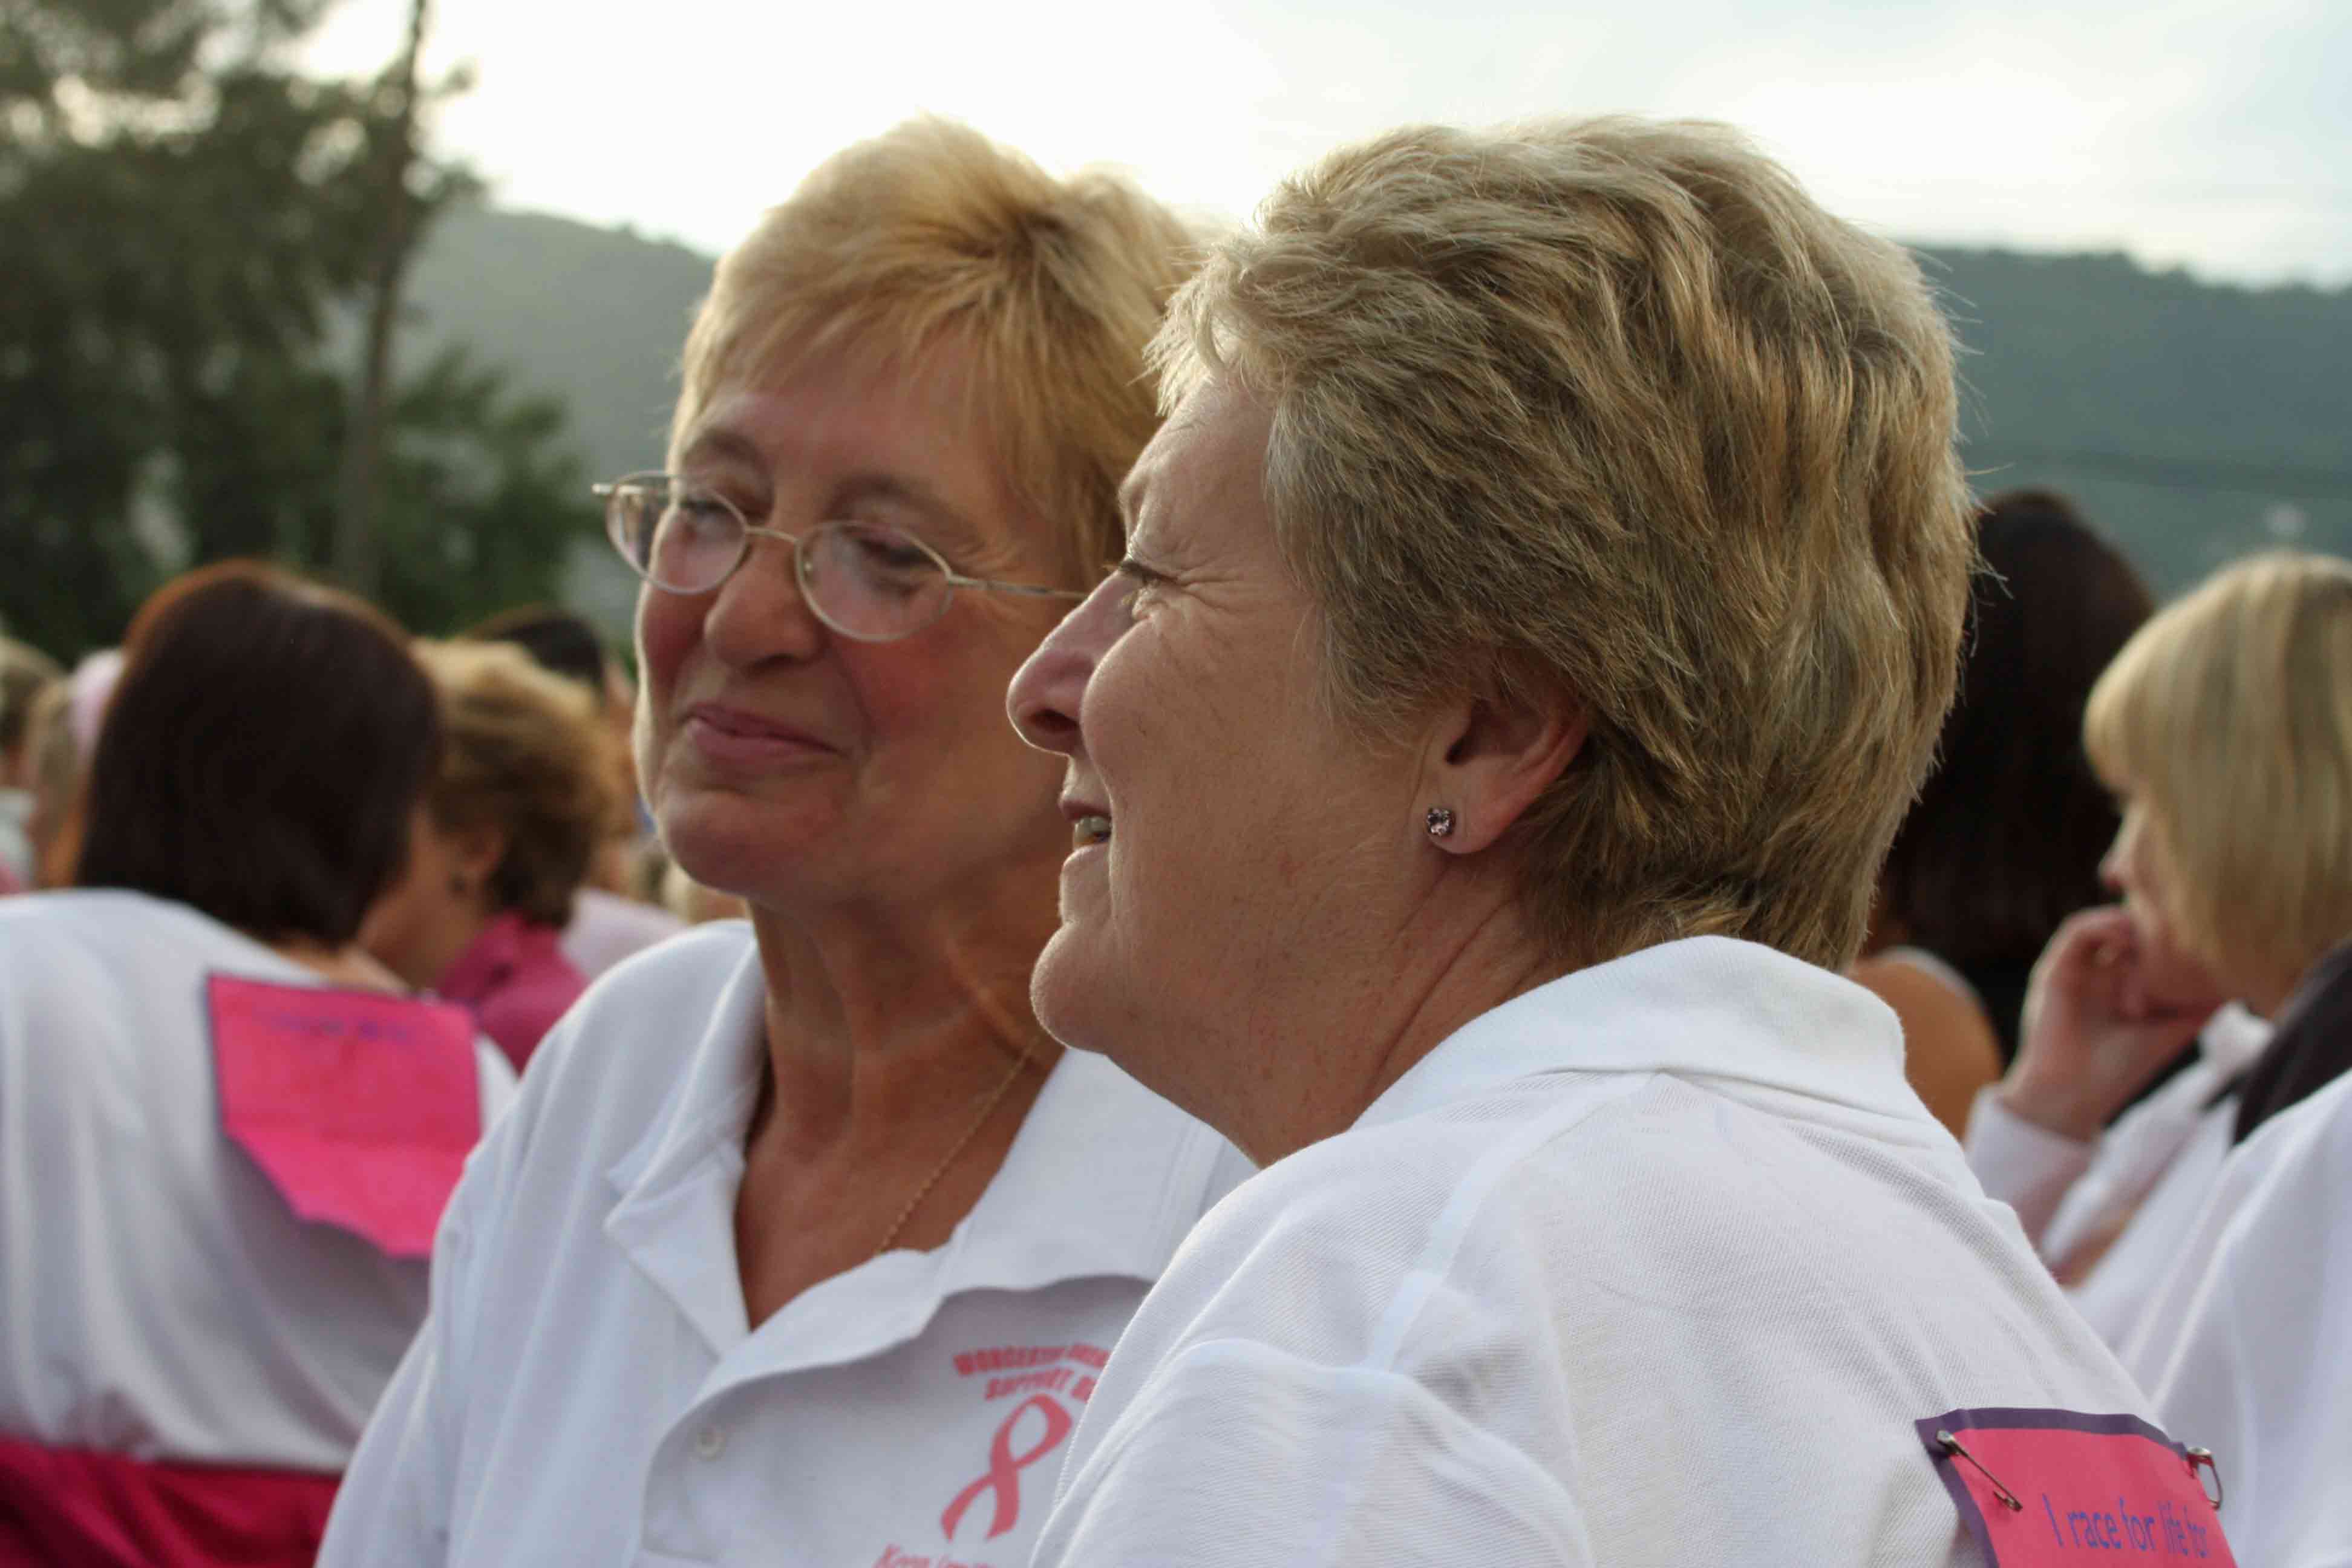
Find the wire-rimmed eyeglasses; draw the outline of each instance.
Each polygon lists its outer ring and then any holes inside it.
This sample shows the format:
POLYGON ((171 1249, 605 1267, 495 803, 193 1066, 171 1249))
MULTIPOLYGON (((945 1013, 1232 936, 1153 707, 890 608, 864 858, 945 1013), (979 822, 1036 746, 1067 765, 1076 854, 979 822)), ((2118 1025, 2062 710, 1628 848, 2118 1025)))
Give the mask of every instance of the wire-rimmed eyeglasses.
POLYGON ((659 471, 644 471, 592 488, 604 504, 607 534, 622 557, 637 574, 658 589, 686 595, 710 592, 726 581, 747 559, 754 536, 779 540, 793 546, 794 576, 802 597, 813 613, 834 631, 857 641, 887 642, 915 634, 944 616, 958 587, 1074 601, 1087 597, 1082 592, 971 577, 958 574, 931 545, 887 523, 829 520, 799 535, 751 523, 725 496, 659 471))

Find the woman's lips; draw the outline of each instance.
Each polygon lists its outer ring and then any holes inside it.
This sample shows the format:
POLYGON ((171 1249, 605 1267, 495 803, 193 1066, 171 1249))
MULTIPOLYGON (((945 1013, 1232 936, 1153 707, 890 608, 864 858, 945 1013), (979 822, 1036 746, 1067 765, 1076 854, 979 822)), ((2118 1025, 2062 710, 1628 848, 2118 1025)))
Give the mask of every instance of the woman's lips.
POLYGON ((699 753, 710 761, 739 765, 770 764, 828 753, 832 749, 795 728, 739 710, 704 704, 688 710, 683 728, 685 735, 699 753))

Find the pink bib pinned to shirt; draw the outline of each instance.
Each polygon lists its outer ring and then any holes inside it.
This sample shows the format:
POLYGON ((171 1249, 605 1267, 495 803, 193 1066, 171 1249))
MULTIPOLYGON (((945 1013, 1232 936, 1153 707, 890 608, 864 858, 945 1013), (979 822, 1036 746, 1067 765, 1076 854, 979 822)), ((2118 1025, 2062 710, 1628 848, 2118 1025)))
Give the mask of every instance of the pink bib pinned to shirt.
POLYGON ((206 980, 215 1068, 224 1131, 257 1163, 299 1216, 355 1232, 394 1258, 429 1257, 436 1224, 481 1130, 474 1023, 462 1006, 368 992, 280 984, 215 974, 206 980))

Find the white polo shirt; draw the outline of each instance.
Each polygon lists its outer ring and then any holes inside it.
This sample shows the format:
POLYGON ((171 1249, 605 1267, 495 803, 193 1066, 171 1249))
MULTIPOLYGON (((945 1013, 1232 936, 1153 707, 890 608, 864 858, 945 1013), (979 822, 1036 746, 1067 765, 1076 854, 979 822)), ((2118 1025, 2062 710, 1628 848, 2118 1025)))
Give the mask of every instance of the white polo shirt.
MULTIPOLYGON (((0 899, 0 1433, 142 1459, 215 1462, 327 1472, 344 1467, 370 1413, 425 1313, 427 1268, 423 1258, 393 1258, 352 1232, 299 1218, 267 1174, 224 1135, 206 1015, 206 978, 215 974, 299 986, 323 986, 321 977, 187 906, 122 890, 71 890, 0 899)), ((482 1120, 490 1121, 514 1094, 512 1071, 486 1042, 477 1047, 482 1120)))
POLYGON ((1304 1150, 1244 1184, 1193 1233, 1130 1326, 1080 1426, 1035 1563, 1057 1567, 1636 1563, 1920 1564, 1975 1562, 1953 1502, 1912 1423, 1964 1406, 2050 1406, 2103 1415, 2142 1412, 2144 1400, 2035 1259, 2009 1209, 1983 1196, 1953 1142, 1906 1086, 1895 1016, 1860 986, 1763 947, 1713 937, 1664 945, 1550 983, 1473 1021, 1414 1066, 1346 1132, 1304 1150))
POLYGON ((2237 1562, 2273 1568, 2340 1568, 2352 1563, 2352 1074, 2264 1123, 2228 1157, 2197 1226, 2175 1237, 2176 1269, 2152 1290, 2145 1321, 2124 1348, 2124 1360, 2153 1393, 2164 1424, 2180 1441, 2213 1450, 2224 1489, 2223 1515, 2237 1562))
POLYGON ((684 935, 604 976, 542 1043, 515 1110, 481 1151, 451 1205, 436 1253, 432 1315, 363 1441, 337 1504, 323 1565, 788 1563, 820 1568, 1008 1568, 1026 1561, 1072 1425, 1123 1326, 1187 1229, 1250 1168, 1223 1141, 1098 1058, 1070 1052, 1058 1062, 982 1200, 938 1251, 895 1250, 809 1289, 753 1331, 748 1328, 733 1236, 733 1211, 762 1063, 763 976, 748 927, 730 921, 684 935))
POLYGON ((1989 1194, 2011 1204, 2044 1261, 2069 1279, 2070 1300, 2111 1346, 2121 1347, 2139 1324, 2148 1294, 2173 1267, 2179 1241, 2194 1223, 2232 1145, 2239 1101, 2217 1097, 2258 1058, 2272 1035, 2271 1024, 2232 1003, 2210 1020, 2199 1036, 2199 1058, 2092 1142, 2078 1142, 2030 1122, 2004 1107, 1994 1085, 1979 1092, 1970 1116, 1965 1147, 1969 1164, 1989 1194), (2088 1268, 2070 1267, 2070 1261, 2084 1252, 2096 1258, 2088 1268))

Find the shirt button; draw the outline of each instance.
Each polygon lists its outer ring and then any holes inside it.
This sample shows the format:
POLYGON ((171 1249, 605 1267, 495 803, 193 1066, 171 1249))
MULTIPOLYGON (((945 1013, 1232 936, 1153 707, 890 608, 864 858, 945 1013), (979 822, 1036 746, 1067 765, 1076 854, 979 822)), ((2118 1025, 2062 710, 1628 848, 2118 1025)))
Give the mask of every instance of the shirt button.
POLYGON ((725 1433, 717 1425, 702 1428, 695 1439, 694 1450, 698 1458, 705 1460, 714 1460, 722 1453, 726 1444, 725 1433))

